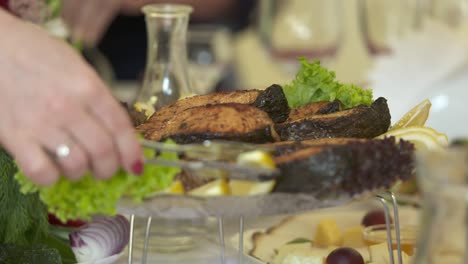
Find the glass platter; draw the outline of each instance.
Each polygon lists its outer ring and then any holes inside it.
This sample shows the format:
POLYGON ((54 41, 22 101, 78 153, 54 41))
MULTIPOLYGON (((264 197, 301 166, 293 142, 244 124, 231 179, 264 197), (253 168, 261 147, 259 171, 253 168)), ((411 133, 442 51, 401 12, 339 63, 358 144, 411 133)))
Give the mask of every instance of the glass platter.
POLYGON ((120 202, 118 209, 120 213, 128 215, 134 215, 137 217, 149 217, 173 219, 194 219, 212 217, 229 217, 227 218, 270 216, 270 215, 291 214, 307 211, 343 205, 352 201, 366 198, 371 196, 373 192, 367 192, 352 196, 344 194, 333 198, 325 199, 318 199, 313 195, 305 194, 273 193, 265 195, 247 196, 235 196, 203 197, 180 195, 160 195, 150 199, 146 200, 142 203, 136 203, 129 199, 125 199, 120 202))

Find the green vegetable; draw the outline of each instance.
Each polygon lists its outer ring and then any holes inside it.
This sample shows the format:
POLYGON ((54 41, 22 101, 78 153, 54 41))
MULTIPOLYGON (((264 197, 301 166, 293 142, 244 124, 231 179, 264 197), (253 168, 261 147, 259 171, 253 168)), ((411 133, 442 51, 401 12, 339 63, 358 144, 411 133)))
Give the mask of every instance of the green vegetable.
MULTIPOLYGON (((138 202, 150 196, 154 193, 165 189, 170 186, 173 181, 174 177, 181 171, 180 168, 170 167, 165 167, 153 165, 146 165, 145 168, 144 174, 139 177, 141 178, 128 188, 127 194, 138 202)), ((162 152, 159 157, 168 160, 177 160, 178 158, 177 154, 172 152, 162 152)), ((154 151, 145 148, 145 156, 150 157, 155 156, 154 151)))
POLYGON ((289 84, 283 86, 283 90, 287 98, 290 107, 295 108, 313 102, 340 100, 346 110, 347 109, 359 105, 370 105, 373 101, 373 97, 372 90, 365 90, 357 86, 349 84, 341 84, 336 79, 335 73, 321 66, 319 61, 311 63, 305 58, 300 58, 301 67, 297 73, 295 79, 289 84))
MULTIPOLYGON (((55 234, 51 231, 48 236, 44 238, 44 239, 41 243, 51 249, 57 250, 59 252, 61 259, 61 263, 64 264, 75 264, 78 262, 77 261, 70 245, 68 238, 65 240, 61 238, 60 238, 55 234)), ((50 229, 53 229, 52 225, 50 229)))
POLYGON ((304 238, 297 238, 293 240, 288 242, 288 243, 285 244, 296 244, 309 243, 313 242, 311 240, 304 238))
POLYGON ((12 245, 0 245, 0 263, 5 264, 32 264, 30 263, 39 264, 63 264, 61 257, 58 250, 53 248, 48 247, 43 245, 30 245, 26 246, 12 245))
MULTIPOLYGON (((21 187, 21 192, 26 194, 33 193, 39 193, 40 198, 47 206, 50 212, 63 222, 73 219, 81 219, 88 220, 94 215, 98 214, 113 215, 117 213, 117 202, 124 196, 129 196, 138 202, 155 192, 163 190, 170 186, 175 176, 180 172, 180 168, 172 168, 148 164, 145 166, 143 175, 137 176, 131 174, 123 170, 119 170, 110 180, 99 180, 95 178, 89 173, 77 181, 72 181, 65 177, 61 177, 55 185, 45 187, 34 185, 22 172, 18 172, 15 176, 21 187)), ((173 153, 162 153, 165 159, 175 160, 179 157, 173 153)), ((153 151, 145 151, 147 157, 155 156, 153 151)), ((168 140, 167 144, 174 144, 168 140)))
POLYGON ((48 222, 47 208, 40 200, 38 194, 22 194, 18 183, 13 177, 18 170, 14 162, 7 152, 0 148, 0 238, 0 263, 24 264, 35 263, 59 263, 61 264, 76 263, 76 259, 67 242, 59 240, 52 234, 50 234, 50 226, 48 222))
POLYGON ((6 244, 27 245, 36 243, 44 238, 48 232, 48 222, 47 209, 40 201, 37 194, 29 194, 25 195, 20 192, 18 183, 14 180, 13 175, 17 172, 17 168, 11 158, 4 150, 0 148, 0 224, 0 244, 6 244))

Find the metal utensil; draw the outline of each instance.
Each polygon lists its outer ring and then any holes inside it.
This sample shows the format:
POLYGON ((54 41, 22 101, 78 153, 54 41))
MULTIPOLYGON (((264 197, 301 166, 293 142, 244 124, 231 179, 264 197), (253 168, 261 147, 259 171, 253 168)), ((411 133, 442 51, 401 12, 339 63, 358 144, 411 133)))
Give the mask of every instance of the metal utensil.
POLYGON ((263 167, 247 163, 243 164, 238 163, 239 156, 250 151, 262 151, 268 154, 274 149, 271 148, 245 143, 217 141, 206 141, 200 144, 174 145, 145 140, 141 140, 141 145, 145 148, 151 149, 157 152, 173 152, 178 154, 184 156, 185 160, 169 160, 157 155, 155 157, 146 159, 145 163, 166 166, 183 168, 195 172, 203 172, 212 176, 217 173, 206 173, 210 170, 216 170, 221 171, 221 175, 225 175, 232 179, 237 179, 259 181, 271 180, 279 176, 279 171, 275 168, 263 167))

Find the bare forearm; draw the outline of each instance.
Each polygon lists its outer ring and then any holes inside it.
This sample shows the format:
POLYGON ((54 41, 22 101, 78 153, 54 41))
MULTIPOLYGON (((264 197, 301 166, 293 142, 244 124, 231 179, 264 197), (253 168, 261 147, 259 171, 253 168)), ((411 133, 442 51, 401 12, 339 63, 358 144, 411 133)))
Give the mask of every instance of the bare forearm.
MULTIPOLYGON (((170 3, 184 4, 191 5, 194 9, 194 13, 190 16, 195 20, 210 20, 224 17, 232 12, 237 2, 236 0, 174 0, 170 3)), ((140 10, 144 5, 154 3, 167 3, 167 1, 159 0, 141 0, 137 1, 133 0, 124 0, 122 4, 123 5, 122 9, 122 13, 135 15, 140 13, 140 10)))

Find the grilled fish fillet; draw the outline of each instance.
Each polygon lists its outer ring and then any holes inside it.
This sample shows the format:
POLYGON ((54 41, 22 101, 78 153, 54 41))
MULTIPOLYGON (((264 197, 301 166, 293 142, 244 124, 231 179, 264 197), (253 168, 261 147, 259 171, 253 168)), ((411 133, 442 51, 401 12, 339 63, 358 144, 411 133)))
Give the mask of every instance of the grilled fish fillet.
MULTIPOLYGON (((330 197, 338 193, 346 192, 351 195, 373 190, 379 188, 388 188, 398 180, 408 180, 413 174, 413 161, 414 145, 401 139, 398 143, 393 137, 384 139, 323 139, 319 142, 314 143, 310 142, 299 148, 293 145, 299 143, 289 143, 295 148, 291 151, 282 151, 275 157, 275 161, 281 172, 282 176, 278 179, 275 192, 306 193, 317 195, 317 197, 330 197)), ((280 144, 284 148, 288 144, 280 144)))
POLYGON ((273 122, 267 113, 251 105, 231 103, 229 104, 207 105, 190 108, 178 113, 166 123, 164 129, 160 130, 152 130, 152 134, 147 134, 146 138, 151 140, 158 141, 166 139, 171 139, 180 144, 202 142, 205 140, 227 140, 244 142, 259 143, 273 142, 278 139, 273 129, 273 122))
POLYGON ((291 140, 297 141, 301 140, 323 138, 335 138, 339 137, 356 138, 373 138, 386 132, 390 125, 390 115, 386 99, 384 98, 379 98, 373 102, 371 106, 359 106, 349 109, 328 114, 325 114, 305 116, 294 120, 290 119, 285 122, 274 126, 282 141, 291 140))
POLYGON ((155 112, 147 121, 136 128, 138 132, 142 133, 145 138, 149 135, 153 133, 153 131, 163 130, 167 122, 180 113, 190 108, 211 104, 232 103, 237 103, 250 104, 254 102, 260 93, 262 91, 256 90, 241 90, 243 91, 238 91, 226 93, 215 93, 206 95, 194 96, 179 100, 172 104, 162 108, 155 112))
POLYGON ((316 102, 310 103, 300 107, 291 110, 288 118, 288 121, 292 121, 299 120, 305 117, 314 115, 319 114, 328 114, 340 111, 342 110, 342 106, 340 101, 336 100, 337 101, 329 102, 316 102))
POLYGON ((273 85, 264 90, 242 90, 224 93, 216 93, 205 95, 194 96, 180 100, 168 106, 162 108, 155 112, 145 123, 138 126, 136 130, 142 134, 145 138, 150 139, 150 135, 162 130, 166 129, 166 124, 173 118, 188 109, 201 106, 208 105, 235 103, 251 105, 260 109, 266 112, 274 122, 282 122, 286 120, 290 111, 287 101, 282 89, 279 85, 273 85))

